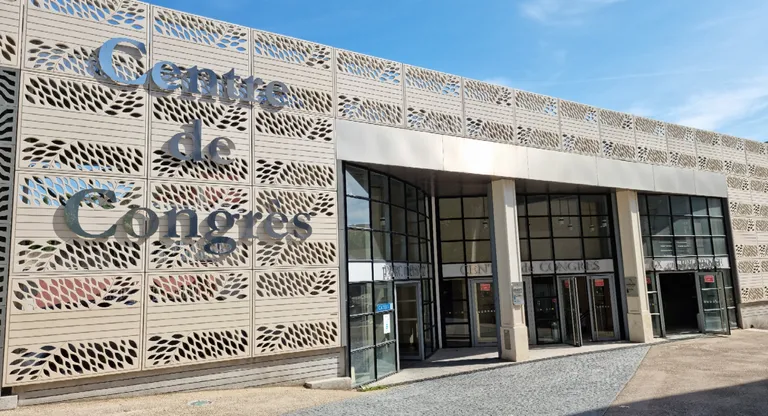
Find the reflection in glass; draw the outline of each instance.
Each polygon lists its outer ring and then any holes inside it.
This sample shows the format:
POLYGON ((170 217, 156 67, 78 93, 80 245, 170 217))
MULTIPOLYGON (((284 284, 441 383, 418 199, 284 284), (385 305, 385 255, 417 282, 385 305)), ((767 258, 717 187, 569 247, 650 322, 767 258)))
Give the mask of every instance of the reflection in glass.
POLYGON ((370 228, 369 205, 369 201, 357 198, 347 197, 346 201, 347 217, 347 227, 370 228))
POLYGON ((651 235, 656 236, 668 235, 672 235, 671 221, 670 217, 664 216, 657 216, 653 217, 649 217, 651 231, 651 235))
MULTIPOLYGON (((583 236, 587 237, 610 236, 610 231, 609 218, 606 216, 596 217, 590 216, 581 218, 583 236)), ((647 218, 643 217, 642 219, 646 219, 645 227, 647 227, 647 218)), ((647 229, 645 235, 647 235, 647 229)))
POLYGON ((405 209, 394 206, 391 206, 391 210, 392 230, 394 232, 405 234, 406 232, 406 220, 405 209))
POLYGON ((378 376, 380 378, 396 371, 396 343, 392 342, 385 345, 379 346, 376 347, 376 360, 378 376))
POLYGON ((371 241, 371 236, 369 231, 351 229, 347 229, 347 242, 348 260, 372 260, 371 241))
POLYGON ((556 260, 562 260, 579 259, 583 258, 582 251, 581 240, 577 238, 555 238, 553 241, 555 257, 556 260))
POLYGON ((708 198, 709 214, 711 216, 715 216, 719 217, 723 216, 721 200, 713 198, 708 198))
POLYGON ((706 198, 700 197, 691 197, 692 211, 694 216, 706 216, 708 215, 706 198))
POLYGON ((352 350, 373 345, 373 315, 365 315, 363 316, 349 317, 350 337, 350 347, 352 350))
POLYGON ((552 235, 555 237, 579 237, 581 233, 580 218, 578 217, 552 217, 551 223, 552 229, 552 235))
POLYGON ((390 197, 391 203, 399 206, 404 207, 405 205, 405 190, 404 183, 398 180, 392 179, 390 181, 390 197))
POLYGON ((604 195, 580 195, 581 207, 581 215, 608 215, 608 206, 607 197, 604 195))
POLYGON ((648 206, 648 215, 670 215, 669 201, 667 196, 649 195, 646 198, 648 206))
POLYGON ((534 239, 528 241, 530 241, 531 260, 537 261, 540 260, 553 260, 552 251, 552 245, 551 240, 547 239, 534 239))
POLYGON ((709 219, 705 217, 703 218, 694 218, 694 231, 696 235, 710 235, 709 219))
POLYGON ((583 240, 584 248, 584 257, 587 259, 608 259, 613 258, 611 240, 608 238, 586 238, 583 240))
POLYGON ((696 255, 694 244, 694 237, 675 237, 675 248, 677 256, 692 256, 696 255))
POLYGON ((527 196, 527 211, 529 216, 538 216, 547 215, 549 211, 549 206, 548 199, 546 195, 537 195, 533 196, 527 196))
POLYGON ((388 202, 389 196, 388 178, 385 176, 371 171, 371 186, 370 184, 371 192, 371 199, 388 202))
POLYGON ((357 351, 351 353, 351 373, 354 378, 352 382, 356 385, 367 383, 375 380, 374 349, 370 348, 365 350, 357 351))
POLYGON ((691 208, 689 202, 689 197, 685 196, 670 196, 671 207, 671 211, 673 215, 691 215, 691 208))
POLYGON ((490 239, 490 229, 489 224, 487 219, 465 219, 464 222, 464 229, 465 239, 470 240, 475 240, 490 239))
POLYGON ((488 218, 487 203, 487 198, 483 197, 475 197, 471 198, 463 198, 463 205, 464 211, 463 216, 466 218, 488 218))
POLYGON ((464 251, 463 242, 445 242, 441 243, 442 261, 444 263, 460 263, 464 262, 464 251))
POLYGON ((688 235, 694 235, 693 229, 693 225, 691 217, 673 217, 674 227, 673 225, 675 235, 679 236, 688 235))
POLYGON ((363 169, 348 166, 346 169, 346 173, 345 177, 346 181, 346 194, 349 195, 368 198, 369 194, 368 172, 363 169))
POLYGON ((388 231, 390 230, 389 207, 388 205, 382 203, 372 202, 371 205, 371 211, 372 223, 371 225, 374 230, 388 231))
POLYGON ((541 238, 550 236, 549 221, 548 217, 529 217, 528 222, 529 236, 533 238, 541 238))
POLYGON ((439 207, 440 214, 440 218, 462 218, 461 209, 461 198, 440 198, 438 203, 439 207))
POLYGON ((373 232, 373 260, 383 260, 388 261, 392 260, 390 241, 390 234, 381 232, 373 232))
POLYGON ((725 229, 723 221, 723 219, 719 218, 710 218, 710 226, 712 235, 725 235, 725 229))
POLYGON ((550 196, 550 207, 552 217, 559 216, 574 216, 579 215, 579 205, 578 196, 574 195, 569 195, 565 196, 550 196))
POLYGON ((349 285, 349 314, 354 315, 366 313, 371 313, 373 309, 372 302, 371 283, 356 283, 349 285))
POLYGON ((395 234, 391 235, 393 247, 392 252, 393 261, 398 262, 403 262, 407 261, 407 250, 406 237, 402 235, 395 234))
POLYGON ((465 243, 466 249, 466 262, 491 262, 491 254, 490 241, 468 241, 465 243))

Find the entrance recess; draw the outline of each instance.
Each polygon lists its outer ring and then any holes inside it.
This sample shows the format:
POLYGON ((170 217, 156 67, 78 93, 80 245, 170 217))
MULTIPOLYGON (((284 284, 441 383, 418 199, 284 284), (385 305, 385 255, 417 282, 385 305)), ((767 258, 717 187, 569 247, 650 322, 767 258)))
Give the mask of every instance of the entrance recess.
POLYGON ((614 280, 612 275, 572 276, 558 278, 559 297, 561 324, 563 331, 563 343, 579 346, 585 341, 606 341, 618 339, 618 314, 615 295, 614 280))
POLYGON ((472 318, 473 338, 473 345, 489 345, 497 343, 497 329, 496 312, 494 298, 494 287, 491 279, 472 279, 469 284, 471 293, 470 304, 470 308, 473 312, 472 318))
POLYGON ((723 272, 671 272, 669 273, 648 274, 648 284, 650 288, 658 287, 659 291, 649 291, 649 302, 651 306, 652 317, 655 312, 661 319, 654 319, 654 335, 665 337, 669 333, 675 334, 696 332, 726 334, 730 334, 730 325, 728 319, 728 310, 726 300, 723 272))
POLYGON ((420 285, 418 282, 409 282, 407 283, 396 283, 397 325, 399 356, 401 360, 422 360, 424 357, 424 351, 422 335, 423 322, 422 315, 420 285))

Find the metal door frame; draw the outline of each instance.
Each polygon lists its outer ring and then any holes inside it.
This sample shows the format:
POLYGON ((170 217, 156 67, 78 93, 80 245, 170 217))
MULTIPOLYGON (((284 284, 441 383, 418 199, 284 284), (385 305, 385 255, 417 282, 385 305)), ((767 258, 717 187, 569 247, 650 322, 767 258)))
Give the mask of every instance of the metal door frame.
POLYGON ((421 281, 395 281, 394 299, 395 305, 395 330, 397 331, 395 334, 395 339, 397 344, 398 372, 400 368, 400 360, 411 361, 420 361, 424 360, 424 354, 425 350, 424 345, 424 337, 422 307, 423 301, 421 297, 421 281), (417 331, 419 338, 419 356, 403 356, 400 351, 399 324, 399 319, 398 296, 397 287, 412 285, 416 286, 416 297, 417 327, 417 331))
POLYGON ((565 316, 565 312, 563 298, 564 294, 561 288, 561 282, 568 279, 572 285, 570 292, 571 294, 571 305, 574 310, 571 312, 572 324, 574 332, 572 345, 579 347, 583 345, 583 335, 581 332, 581 326, 580 319, 577 323, 574 319, 574 316, 577 315, 580 310, 578 299, 578 295, 574 296, 574 287, 577 292, 576 278, 579 276, 557 276, 556 280, 558 300, 558 308, 560 313, 561 333, 561 339, 565 344, 564 333, 567 327, 565 316))
MULTIPOLYGON (((483 277, 481 278, 471 278, 467 279, 469 299, 469 306, 471 315, 470 319, 471 341, 471 346, 494 346, 498 344, 498 337, 496 342, 481 342, 479 339, 479 335, 480 327, 475 288, 475 283, 490 283, 492 286, 492 291, 495 291, 493 278, 489 277, 483 277)), ((497 320, 497 329, 500 323, 497 320)), ((496 305, 494 301, 494 308, 496 305)))
POLYGON ((534 301, 532 287, 532 279, 531 275, 524 275, 522 276, 525 287, 525 292, 526 300, 525 305, 528 315, 527 325, 528 333, 528 345, 536 345, 538 342, 536 330, 536 319, 534 315, 534 301))
POLYGON ((719 271, 695 271, 694 274, 696 286, 699 311, 699 320, 698 318, 699 329, 701 333, 709 333, 731 335, 727 304, 725 302, 724 284, 723 273, 719 271), (721 320, 724 324, 725 331, 707 331, 705 322, 706 318, 704 309, 700 277, 708 274, 714 276, 721 314, 721 320))
POLYGON ((658 302, 659 313, 660 321, 660 338, 666 338, 666 327, 664 313, 664 309, 660 281, 660 277, 663 272, 657 272, 655 271, 650 273, 656 284, 656 291, 658 302))
POLYGON ((590 275, 586 275, 590 314, 591 323, 592 341, 614 341, 620 339, 619 322, 615 289, 616 280, 614 274, 600 274, 590 275), (614 332, 614 337, 599 339, 596 327, 596 320, 595 303, 591 283, 590 282, 597 279, 609 280, 610 290, 608 291, 611 299, 612 317, 614 332))

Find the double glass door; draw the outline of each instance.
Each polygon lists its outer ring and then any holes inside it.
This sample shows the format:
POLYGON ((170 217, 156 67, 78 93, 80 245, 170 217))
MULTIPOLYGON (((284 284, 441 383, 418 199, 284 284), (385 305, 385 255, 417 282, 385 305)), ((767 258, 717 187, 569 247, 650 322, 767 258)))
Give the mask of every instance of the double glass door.
POLYGON ((580 346, 586 341, 605 341, 619 339, 619 327, 614 285, 614 279, 612 275, 596 275, 594 276, 568 276, 558 277, 558 295, 562 333, 562 342, 576 346, 580 346))

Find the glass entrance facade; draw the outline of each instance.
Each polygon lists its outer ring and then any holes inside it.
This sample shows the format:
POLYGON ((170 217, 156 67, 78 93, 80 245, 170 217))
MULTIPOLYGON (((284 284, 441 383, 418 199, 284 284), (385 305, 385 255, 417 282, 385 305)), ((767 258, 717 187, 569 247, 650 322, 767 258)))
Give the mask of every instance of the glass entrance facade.
MULTIPOLYGON (((638 198, 645 260, 646 278, 654 335, 658 337, 665 336, 667 331, 664 315, 664 303, 662 286, 671 284, 672 279, 680 280, 697 271, 709 272, 691 279, 695 283, 693 295, 700 298, 699 312, 702 317, 700 328, 703 332, 718 326, 714 321, 719 314, 718 310, 723 309, 730 328, 738 327, 733 279, 731 273, 729 244, 726 231, 725 204, 723 199, 679 195, 639 194, 638 198), (722 302, 717 291, 722 293, 722 302)), ((668 291, 666 303, 673 302, 673 292, 668 291)))
POLYGON ((431 242, 431 198, 415 186, 387 175, 352 165, 344 165, 346 222, 346 248, 348 287, 350 371, 355 385, 365 384, 398 371, 399 359, 410 358, 423 358, 432 354, 436 348, 433 268, 431 242), (398 282, 408 282, 402 288, 398 282), (398 347, 405 349, 398 352, 398 347))

